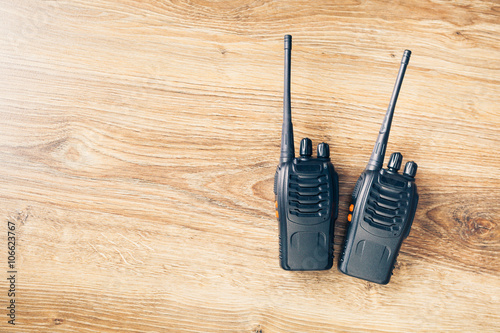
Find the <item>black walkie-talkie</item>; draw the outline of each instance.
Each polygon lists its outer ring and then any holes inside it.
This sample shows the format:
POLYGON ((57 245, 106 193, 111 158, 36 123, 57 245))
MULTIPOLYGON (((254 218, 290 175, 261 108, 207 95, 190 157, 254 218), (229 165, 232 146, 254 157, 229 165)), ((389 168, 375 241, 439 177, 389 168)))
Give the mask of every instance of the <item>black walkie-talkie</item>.
POLYGON ((295 159, 293 131, 291 116, 290 79, 292 36, 286 34, 285 39, 285 73, 283 119, 280 161, 275 174, 274 185, 276 216, 279 222, 279 230, 280 266, 286 270, 325 270, 331 268, 333 264, 333 242, 334 223, 338 214, 338 176, 329 158, 330 153, 328 144, 320 143, 317 148, 317 158, 312 158, 312 141, 307 138, 302 139, 300 146, 300 157, 295 159))
POLYGON ((405 72, 412 52, 406 49, 403 56, 400 69, 390 103, 371 156, 366 168, 356 183, 352 196, 352 203, 349 208, 351 214, 347 215, 349 223, 347 231, 344 248, 339 261, 339 268, 341 272, 355 277, 382 284, 387 284, 390 279, 399 250, 403 241, 409 234, 416 210, 418 201, 417 189, 414 178, 417 170, 417 164, 412 161, 406 163, 403 174, 398 174, 403 156, 399 153, 393 153, 390 158, 387 169, 382 169, 383 162, 395 107, 405 72))

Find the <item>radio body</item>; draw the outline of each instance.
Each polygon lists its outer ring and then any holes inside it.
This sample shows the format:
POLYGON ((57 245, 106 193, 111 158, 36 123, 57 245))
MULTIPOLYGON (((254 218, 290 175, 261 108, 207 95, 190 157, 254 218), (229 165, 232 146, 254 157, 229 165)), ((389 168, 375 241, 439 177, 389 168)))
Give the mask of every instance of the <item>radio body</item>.
POLYGON ((275 211, 279 224, 279 255, 281 267, 286 270, 325 270, 331 268, 333 264, 333 243, 334 223, 338 214, 338 176, 330 160, 330 153, 328 144, 320 143, 317 148, 317 158, 312 157, 312 141, 307 138, 302 139, 300 146, 300 157, 295 158, 293 132, 293 128, 291 120, 290 88, 291 46, 291 36, 287 35, 285 39, 285 79, 283 121, 280 161, 274 177, 275 211))
POLYGON ((393 152, 389 161, 387 170, 382 168, 385 153, 396 102, 410 56, 411 52, 407 49, 403 56, 399 73, 389 107, 382 125, 374 148, 366 169, 361 175, 356 184, 352 196, 352 203, 349 208, 348 225, 344 246, 339 262, 339 270, 345 274, 381 284, 387 284, 390 280, 397 256, 403 241, 409 234, 418 203, 418 195, 415 180, 417 165, 414 161, 407 162, 403 174, 398 174, 402 161, 402 154, 393 152))

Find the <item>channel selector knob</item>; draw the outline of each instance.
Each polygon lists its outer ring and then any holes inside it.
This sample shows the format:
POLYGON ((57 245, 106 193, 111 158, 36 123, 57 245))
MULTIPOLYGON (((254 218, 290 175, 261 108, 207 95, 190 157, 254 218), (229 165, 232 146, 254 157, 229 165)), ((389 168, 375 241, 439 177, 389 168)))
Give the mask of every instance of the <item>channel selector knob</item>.
POLYGON ((303 157, 308 157, 312 155, 312 141, 308 138, 303 138, 300 143, 300 155, 303 157))
POLYGON ((396 172, 400 169, 403 157, 401 153, 397 152, 391 154, 388 164, 388 167, 389 171, 396 172))

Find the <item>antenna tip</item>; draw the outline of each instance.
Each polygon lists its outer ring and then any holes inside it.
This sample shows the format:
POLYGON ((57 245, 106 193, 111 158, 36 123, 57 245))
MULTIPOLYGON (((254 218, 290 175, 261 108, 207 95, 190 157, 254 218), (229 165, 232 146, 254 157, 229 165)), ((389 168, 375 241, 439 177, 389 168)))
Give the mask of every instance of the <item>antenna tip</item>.
POLYGON ((405 64, 408 64, 410 59, 411 53, 413 53, 409 50, 405 50, 403 55, 402 60, 401 62, 405 64))
POLYGON ((291 51, 292 47, 292 36, 290 35, 285 35, 284 38, 284 48, 286 49, 290 49, 291 51))

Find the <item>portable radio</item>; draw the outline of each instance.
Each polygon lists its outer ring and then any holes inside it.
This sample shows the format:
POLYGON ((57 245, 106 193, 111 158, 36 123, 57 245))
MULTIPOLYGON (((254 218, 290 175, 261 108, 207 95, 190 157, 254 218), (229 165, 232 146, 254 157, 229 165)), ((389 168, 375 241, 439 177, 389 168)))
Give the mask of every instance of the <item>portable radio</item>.
POLYGON ((330 154, 328 143, 318 143, 316 158, 312 157, 312 141, 305 137, 300 143, 300 157, 295 159, 293 131, 291 116, 290 80, 292 37, 286 34, 284 44, 285 54, 285 60, 283 120, 280 161, 275 174, 274 185, 276 216, 279 222, 279 230, 280 266, 286 270, 325 270, 331 268, 333 264, 333 242, 334 223, 338 214, 338 176, 329 158, 330 154))
POLYGON ((412 51, 406 50, 403 55, 399 72, 390 103, 367 167, 356 183, 352 196, 352 203, 349 208, 348 224, 344 247, 339 262, 339 270, 345 274, 381 284, 387 284, 390 279, 399 250, 404 239, 408 236, 416 211, 418 200, 417 187, 415 183, 417 164, 412 161, 406 163, 403 174, 398 174, 402 161, 402 155, 398 153, 393 153, 390 158, 387 170, 382 168, 395 106, 410 57, 412 51))

